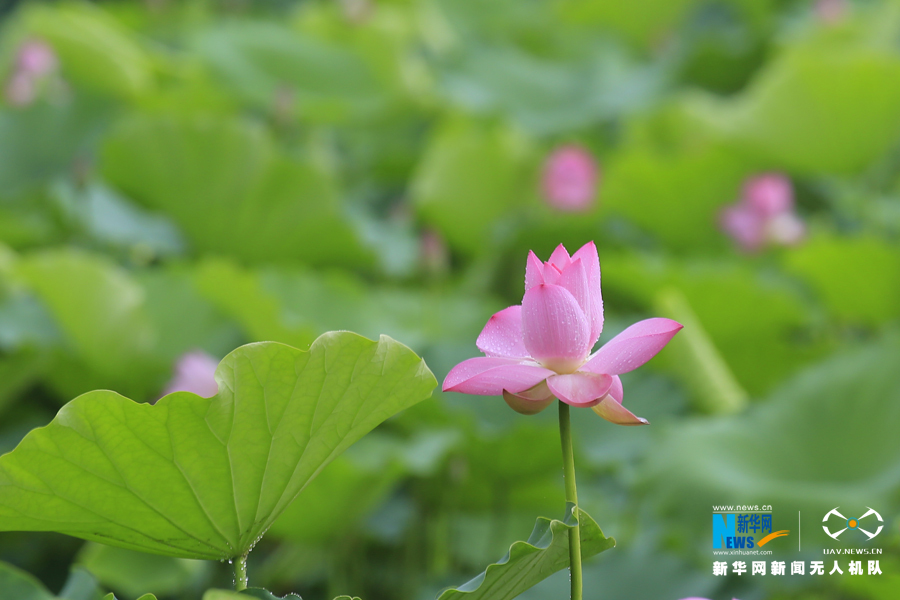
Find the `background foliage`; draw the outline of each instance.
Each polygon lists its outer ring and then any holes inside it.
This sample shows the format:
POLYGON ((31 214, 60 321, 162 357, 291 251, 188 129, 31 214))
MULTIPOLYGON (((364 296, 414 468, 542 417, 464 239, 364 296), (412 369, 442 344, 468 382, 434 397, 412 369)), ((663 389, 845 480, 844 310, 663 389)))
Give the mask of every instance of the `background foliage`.
MULTIPOLYGON (((53 48, 60 64, 30 103, 5 102, 0 111, 0 449, 9 452, 31 428, 48 423, 63 403, 91 389, 111 389, 142 402, 158 399, 180 354, 199 348, 220 358, 242 343, 269 339, 305 348, 323 331, 347 328, 372 338, 387 333, 422 355, 440 380, 457 361, 475 355, 474 339, 492 312, 520 301, 526 251, 545 257, 559 241, 572 250, 591 239, 600 247, 607 321, 604 341, 638 317, 669 316, 689 325, 648 369, 624 376, 627 404, 653 426, 618 429, 585 410, 574 414, 581 503, 619 546, 586 563, 586 590, 603 587, 603 598, 659 600, 692 596, 824 600, 897 598, 900 422, 900 3, 895 1, 645 0, 628 2, 511 0, 171 1, 3 3, 0 37, 0 79, 12 78, 20 44, 38 39, 53 48), (818 516, 835 505, 875 506, 886 518, 881 578, 712 578, 709 519, 712 504, 773 503, 777 528, 791 528, 794 511, 818 516), (738 198, 745 179, 772 170, 790 176, 808 235, 798 246, 743 253, 717 227, 718 211, 738 198), (579 143, 598 159, 601 175, 595 202, 584 214, 559 213, 540 196, 541 165, 555 146, 579 143)), ((521 418, 497 399, 437 394, 367 436, 314 480, 250 555, 251 584, 316 599, 349 594, 371 600, 424 600, 475 575, 528 534, 538 513, 563 518, 559 442, 552 414, 521 418)), ((111 590, 120 597, 199 598, 207 587, 230 587, 229 566, 133 553, 53 534, 1 533, 0 578, 39 598, 89 599, 111 590)), ((564 597, 567 581, 563 572, 519 596, 528 600, 564 597)), ((815 559, 815 532, 803 557, 815 559)))

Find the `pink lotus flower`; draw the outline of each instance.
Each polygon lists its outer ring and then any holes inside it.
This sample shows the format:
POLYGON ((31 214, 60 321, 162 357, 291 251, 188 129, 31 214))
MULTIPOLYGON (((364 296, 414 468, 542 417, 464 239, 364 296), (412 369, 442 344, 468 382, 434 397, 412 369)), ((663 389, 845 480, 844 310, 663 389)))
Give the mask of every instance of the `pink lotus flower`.
POLYGON ((218 389, 214 376, 219 361, 204 352, 197 350, 185 354, 180 357, 175 367, 175 374, 164 390, 164 395, 179 391, 188 391, 203 397, 212 397, 217 393, 218 389))
POLYGON ((742 197, 738 202, 723 209, 720 216, 720 225, 723 231, 733 238, 744 251, 754 252, 759 250, 767 243, 782 245, 793 245, 801 241, 805 235, 805 224, 794 212, 794 204, 793 189, 789 179, 782 175, 774 173, 768 173, 751 178, 745 184, 742 197))
POLYGON ((624 425, 648 424, 646 420, 638 417, 622 406, 623 388, 619 375, 637 368, 657 354, 683 326, 666 318, 652 318, 633 324, 594 353, 589 353, 601 335, 603 323, 599 259, 595 245, 591 241, 570 257, 563 245, 558 246, 547 263, 542 263, 533 252, 529 252, 525 278, 525 292, 521 306, 511 306, 492 316, 477 339, 476 346, 487 356, 469 359, 455 366, 446 377, 442 390, 479 395, 502 395, 510 407, 523 414, 535 414, 548 406, 555 397, 567 404, 578 407, 592 407, 597 414, 611 422, 624 425))
POLYGON ((591 208, 597 194, 598 169, 592 155, 582 147, 574 145, 566 145, 558 148, 551 153, 545 162, 542 179, 542 187, 545 198, 550 206, 562 211, 585 211, 591 208))

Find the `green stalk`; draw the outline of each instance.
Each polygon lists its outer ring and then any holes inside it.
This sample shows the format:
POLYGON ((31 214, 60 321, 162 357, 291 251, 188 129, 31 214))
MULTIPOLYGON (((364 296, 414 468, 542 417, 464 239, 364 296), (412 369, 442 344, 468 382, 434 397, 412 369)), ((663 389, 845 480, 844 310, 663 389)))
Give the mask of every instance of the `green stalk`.
POLYGON ((241 591, 246 589, 248 584, 247 567, 247 560, 248 554, 245 554, 234 560, 234 583, 235 591, 241 591))
MULTIPOLYGON (((559 400, 559 422, 563 461, 566 502, 572 504, 576 519, 578 515, 578 508, 573 448, 571 434, 569 405, 559 400)), ((570 580, 571 584, 571 600, 582 600, 583 587, 582 578, 581 548, 580 537, 580 523, 576 521, 575 527, 569 533, 570 580)))

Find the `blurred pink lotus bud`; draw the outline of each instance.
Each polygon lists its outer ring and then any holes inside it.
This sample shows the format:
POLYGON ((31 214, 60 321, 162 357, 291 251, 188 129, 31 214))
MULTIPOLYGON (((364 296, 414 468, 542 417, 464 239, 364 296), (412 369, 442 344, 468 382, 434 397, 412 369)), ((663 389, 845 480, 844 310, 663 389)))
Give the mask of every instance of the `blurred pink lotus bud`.
POLYGON ((766 232, 769 239, 778 244, 785 245, 794 245, 800 242, 805 237, 806 229, 804 222, 793 213, 783 213, 769 220, 766 225, 766 232))
POLYGON ((793 245, 799 243, 805 237, 806 227, 802 220, 795 214, 793 190, 790 180, 783 175, 775 173, 767 173, 750 178, 744 185, 742 198, 737 202, 724 208, 721 212, 719 220, 720 228, 734 240, 742 250, 750 252, 758 251, 768 243, 779 245, 793 245))
POLYGON ((752 252, 761 248, 765 240, 765 221, 755 210, 743 203, 739 203, 726 207, 720 214, 720 225, 723 231, 731 237, 743 250, 752 252))
POLYGON ((562 211, 585 211, 591 208, 596 198, 599 174, 596 162, 592 154, 582 147, 574 145, 567 145, 555 149, 547 158, 543 169, 542 188, 545 198, 550 206, 562 211))
POLYGON ((420 236, 420 258, 422 267, 428 274, 441 274, 446 272, 449 268, 449 263, 450 259, 448 247, 443 237, 437 232, 430 229, 425 229, 420 236))
POLYGON ((14 106, 25 106, 30 104, 36 99, 48 80, 53 81, 58 67, 58 60, 52 48, 44 42, 37 40, 27 40, 19 46, 11 75, 5 86, 5 96, 8 103, 14 106))
POLYGON ((818 0, 814 6, 814 12, 820 21, 829 24, 834 24, 843 20, 846 15, 848 7, 846 0, 818 0))
POLYGON ((28 40, 22 44, 19 48, 16 61, 16 67, 17 71, 29 74, 37 77, 49 74, 57 69, 58 65, 58 60, 56 55, 52 48, 47 44, 39 40, 28 40))
POLYGON ((783 175, 776 173, 767 173, 750 178, 744 185, 744 197, 754 210, 764 217, 773 217, 792 209, 794 204, 793 189, 790 180, 783 175))
POLYGON ((214 377, 218 362, 215 358, 202 351, 196 350, 182 355, 177 362, 174 375, 164 390, 164 395, 179 391, 191 392, 203 397, 211 397, 217 393, 218 387, 214 377))

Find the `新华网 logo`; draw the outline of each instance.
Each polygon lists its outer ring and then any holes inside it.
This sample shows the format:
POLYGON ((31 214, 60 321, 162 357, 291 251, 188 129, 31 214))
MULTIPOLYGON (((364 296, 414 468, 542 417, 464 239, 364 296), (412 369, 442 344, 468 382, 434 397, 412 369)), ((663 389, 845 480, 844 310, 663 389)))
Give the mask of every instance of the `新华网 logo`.
POLYGON ((771 511, 763 511, 729 512, 713 512, 713 548, 742 549, 759 548, 775 538, 789 535, 789 530, 773 531, 771 511))
POLYGON ((838 541, 840 535, 849 530, 857 530, 866 535, 869 540, 877 536, 883 529, 883 520, 880 514, 872 508, 868 507, 868 511, 858 518, 847 518, 838 511, 838 506, 826 513, 823 519, 823 529, 827 535, 838 541), (873 533, 861 527, 861 520, 873 515, 875 516, 879 524, 874 533, 873 533), (843 520, 843 528, 832 533, 827 524, 834 516, 843 520))

